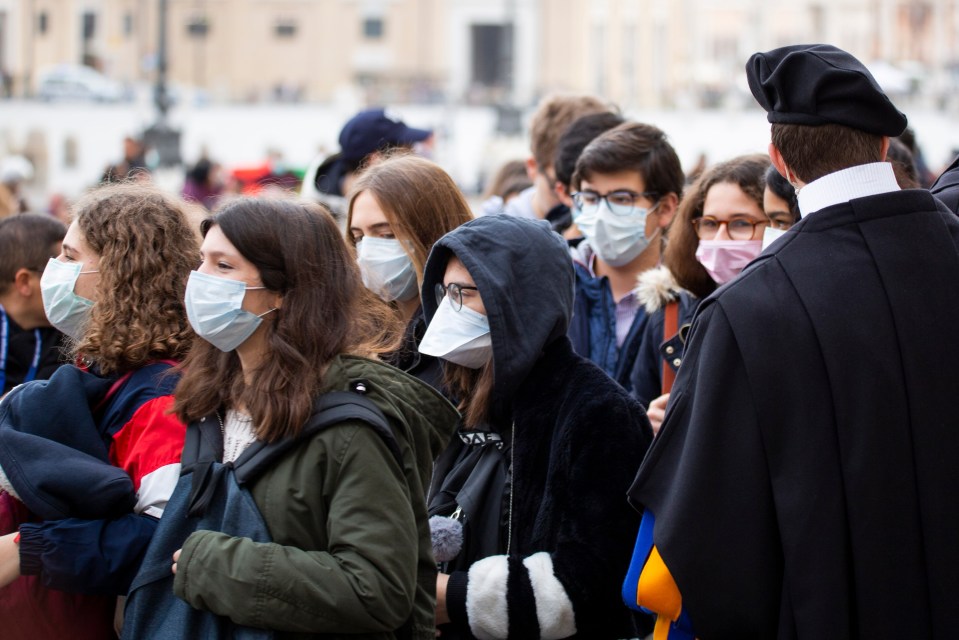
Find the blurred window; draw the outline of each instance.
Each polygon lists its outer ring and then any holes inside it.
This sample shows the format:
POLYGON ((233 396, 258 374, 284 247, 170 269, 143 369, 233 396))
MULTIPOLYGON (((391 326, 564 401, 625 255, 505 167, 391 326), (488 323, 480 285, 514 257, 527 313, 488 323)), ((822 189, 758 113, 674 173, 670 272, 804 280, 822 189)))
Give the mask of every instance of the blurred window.
POLYGON ((384 33, 384 20, 379 17, 369 17, 364 19, 362 27, 363 36, 368 39, 379 39, 383 37, 384 33))

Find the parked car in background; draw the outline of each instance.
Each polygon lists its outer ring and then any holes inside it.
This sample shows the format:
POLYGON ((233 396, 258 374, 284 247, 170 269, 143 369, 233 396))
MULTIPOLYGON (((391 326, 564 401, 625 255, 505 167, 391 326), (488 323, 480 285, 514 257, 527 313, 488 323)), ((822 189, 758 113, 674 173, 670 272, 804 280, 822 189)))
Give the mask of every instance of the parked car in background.
POLYGON ((72 64, 62 64, 40 73, 37 88, 37 97, 45 101, 62 100, 82 100, 100 102, 117 102, 127 100, 131 97, 121 83, 111 79, 90 67, 72 64))

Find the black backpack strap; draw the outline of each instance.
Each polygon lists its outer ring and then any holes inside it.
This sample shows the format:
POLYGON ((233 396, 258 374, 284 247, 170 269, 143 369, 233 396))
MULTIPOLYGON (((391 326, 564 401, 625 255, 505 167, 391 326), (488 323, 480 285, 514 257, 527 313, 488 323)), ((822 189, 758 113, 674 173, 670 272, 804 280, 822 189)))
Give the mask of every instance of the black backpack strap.
POLYGON ((374 403, 359 392, 337 391, 324 394, 316 400, 312 416, 296 438, 286 438, 270 443, 258 440, 248 447, 233 465, 237 482, 241 485, 250 483, 275 464, 277 460, 295 447, 301 440, 308 438, 325 429, 348 420, 359 420, 375 430, 389 449, 399 465, 403 467, 402 456, 399 445, 386 417, 374 403))
POLYGON ((188 516, 195 517, 202 515, 214 497, 221 473, 214 472, 214 464, 221 459, 223 447, 223 436, 218 415, 214 414, 203 418, 191 424, 187 430, 184 446, 181 456, 181 475, 192 473, 188 516))
POLYGON ((183 450, 181 456, 181 475, 191 472, 197 465, 220 460, 223 448, 223 436, 217 414, 212 414, 190 424, 186 432, 183 450))

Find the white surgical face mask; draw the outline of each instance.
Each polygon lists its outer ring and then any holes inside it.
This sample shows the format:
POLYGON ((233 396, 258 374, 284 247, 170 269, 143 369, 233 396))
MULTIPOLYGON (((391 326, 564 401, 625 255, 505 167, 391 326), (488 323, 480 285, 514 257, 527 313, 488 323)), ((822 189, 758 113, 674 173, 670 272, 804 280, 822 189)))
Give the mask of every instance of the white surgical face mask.
POLYGON ((81 339, 94 302, 75 294, 74 288, 79 275, 87 273, 98 273, 98 270, 82 271, 81 263, 67 263, 51 258, 43 272, 40 284, 42 300, 47 318, 52 326, 75 340, 81 339))
POLYGON ((776 240, 785 234, 789 230, 781 229, 777 229, 767 225, 764 230, 762 241, 762 250, 764 250, 776 240))
POLYGON ((638 256, 648 247, 650 240, 645 234, 646 220, 649 212, 653 210, 635 206, 633 212, 625 216, 614 215, 604 199, 597 208, 590 213, 574 208, 574 221, 582 232, 589 246, 600 259, 614 267, 623 266, 638 256))
POLYGON ((486 316, 464 306, 458 311, 454 309, 448 298, 444 298, 433 317, 419 345, 419 351, 424 354, 438 357, 469 368, 478 369, 488 362, 492 354, 490 327, 486 316))
POLYGON ((262 286, 249 287, 243 282, 191 271, 187 285, 185 295, 185 305, 189 322, 197 335, 206 340, 222 351, 226 352, 233 351, 250 337, 262 321, 262 316, 277 309, 273 308, 259 315, 241 309, 246 290, 266 289, 262 286))
POLYGON ((356 244, 357 256, 364 285, 384 300, 390 302, 395 300, 408 301, 417 295, 418 289, 415 270, 412 261, 400 240, 365 236, 356 244))

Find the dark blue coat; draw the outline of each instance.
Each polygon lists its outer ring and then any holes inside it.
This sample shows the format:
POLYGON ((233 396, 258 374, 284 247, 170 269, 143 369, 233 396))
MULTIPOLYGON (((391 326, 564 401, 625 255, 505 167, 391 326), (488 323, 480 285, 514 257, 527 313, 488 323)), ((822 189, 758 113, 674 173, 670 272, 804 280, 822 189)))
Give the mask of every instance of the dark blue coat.
POLYGON ((664 367, 677 371, 682 361, 688 330, 699 301, 697 297, 681 288, 665 264, 640 274, 637 285, 636 294, 648 317, 643 330, 637 355, 631 374, 631 394, 646 408, 653 399, 661 395, 664 367), (672 335, 664 335, 666 310, 671 303, 677 303, 677 332, 672 335))
POLYGON ((616 330, 615 303, 607 277, 594 277, 583 263, 574 260, 575 282, 575 300, 568 335, 575 351, 592 361, 627 390, 631 389, 631 374, 640 344, 647 317, 644 308, 639 308, 622 345, 618 347, 616 343, 616 330))

